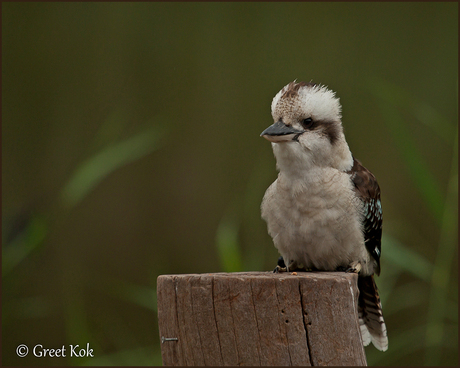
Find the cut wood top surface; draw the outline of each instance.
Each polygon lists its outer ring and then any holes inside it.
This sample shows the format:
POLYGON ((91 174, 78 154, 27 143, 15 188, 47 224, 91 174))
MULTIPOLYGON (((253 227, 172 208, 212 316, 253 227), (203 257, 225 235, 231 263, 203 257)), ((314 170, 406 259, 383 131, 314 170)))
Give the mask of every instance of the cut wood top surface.
POLYGON ((355 285, 358 276, 356 273, 336 272, 326 272, 322 271, 312 272, 301 272, 303 271, 289 272, 275 273, 272 271, 267 271, 265 272, 236 272, 230 273, 222 272, 198 274, 171 274, 161 275, 158 277, 158 281, 165 277, 172 278, 205 278, 218 279, 225 278, 246 280, 257 279, 270 279, 279 280, 296 278, 298 279, 319 280, 333 280, 337 282, 350 282, 355 285))

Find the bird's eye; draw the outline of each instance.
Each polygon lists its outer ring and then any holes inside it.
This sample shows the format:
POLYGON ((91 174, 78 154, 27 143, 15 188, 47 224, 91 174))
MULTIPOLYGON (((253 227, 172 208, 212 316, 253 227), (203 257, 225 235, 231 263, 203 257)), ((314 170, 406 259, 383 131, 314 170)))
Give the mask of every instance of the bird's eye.
POLYGON ((312 127, 313 123, 313 119, 311 118, 307 118, 303 120, 302 123, 301 123, 304 129, 308 129, 312 127))

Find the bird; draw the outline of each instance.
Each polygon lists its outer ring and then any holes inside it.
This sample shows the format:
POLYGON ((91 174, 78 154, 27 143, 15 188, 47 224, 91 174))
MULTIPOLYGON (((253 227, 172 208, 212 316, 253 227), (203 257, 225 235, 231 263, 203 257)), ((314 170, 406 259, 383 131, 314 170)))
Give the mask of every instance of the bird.
POLYGON ((342 124, 342 107, 336 93, 324 85, 308 82, 299 82, 295 80, 281 89, 272 100, 271 111, 274 123, 260 134, 271 143, 279 173, 277 178, 267 189, 261 202, 261 214, 267 224, 268 232, 281 256, 274 272, 301 270, 312 271, 342 271, 358 273, 358 314, 361 333, 364 347, 372 343, 379 351, 386 351, 388 347, 387 330, 383 316, 381 302, 373 274, 380 275, 381 238, 382 234, 382 209, 379 185, 374 175, 353 156, 346 141, 342 124))

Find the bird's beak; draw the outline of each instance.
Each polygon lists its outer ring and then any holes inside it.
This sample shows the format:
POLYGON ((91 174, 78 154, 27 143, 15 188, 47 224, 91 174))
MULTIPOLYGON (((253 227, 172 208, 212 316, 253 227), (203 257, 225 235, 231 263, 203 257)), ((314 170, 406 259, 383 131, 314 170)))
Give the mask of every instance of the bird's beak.
POLYGON ((303 131, 298 130, 290 126, 285 125, 281 120, 266 128, 260 135, 270 141, 275 143, 292 141, 297 139, 297 138, 303 131))

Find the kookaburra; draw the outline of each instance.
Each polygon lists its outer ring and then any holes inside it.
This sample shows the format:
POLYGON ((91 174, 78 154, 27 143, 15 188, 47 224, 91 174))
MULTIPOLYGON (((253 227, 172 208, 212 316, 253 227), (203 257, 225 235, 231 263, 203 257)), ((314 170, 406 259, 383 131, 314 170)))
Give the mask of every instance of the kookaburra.
POLYGON ((294 81, 286 86, 274 97, 271 107, 274 123, 260 134, 271 142, 279 172, 278 177, 266 191, 261 205, 262 215, 268 226, 268 231, 286 266, 287 271, 297 269, 358 272, 358 313, 363 342, 366 347, 371 341, 378 350, 385 351, 388 347, 388 339, 379 296, 373 274, 380 274, 380 261, 382 225, 382 211, 379 186, 373 174, 354 158, 345 139, 341 121, 341 106, 334 92, 321 85, 294 81))

